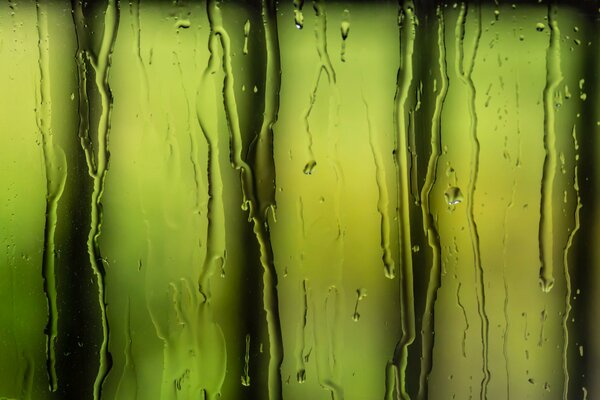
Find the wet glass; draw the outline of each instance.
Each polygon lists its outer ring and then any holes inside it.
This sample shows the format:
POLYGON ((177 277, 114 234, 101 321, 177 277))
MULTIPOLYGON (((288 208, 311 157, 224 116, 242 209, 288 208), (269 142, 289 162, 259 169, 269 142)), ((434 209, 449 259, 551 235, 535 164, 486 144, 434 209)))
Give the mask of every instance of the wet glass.
POLYGON ((311 1, 11 1, 0 8, 0 399, 457 399, 594 398, 600 395, 600 315, 599 190, 600 186, 599 17, 598 2, 534 1, 311 1))

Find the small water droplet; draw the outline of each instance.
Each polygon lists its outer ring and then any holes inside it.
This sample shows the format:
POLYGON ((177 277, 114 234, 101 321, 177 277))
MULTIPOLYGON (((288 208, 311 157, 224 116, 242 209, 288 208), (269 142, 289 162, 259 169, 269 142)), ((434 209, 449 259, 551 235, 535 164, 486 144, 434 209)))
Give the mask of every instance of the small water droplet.
POLYGON ((176 21, 175 26, 177 29, 181 28, 183 29, 187 29, 191 27, 191 21, 188 19, 180 19, 176 21))
POLYGON ((445 193, 445 198, 448 205, 456 205, 462 202, 464 197, 460 189, 461 188, 459 188, 455 186, 450 186, 445 193))
POLYGON ((304 383, 306 380, 306 373, 305 369, 302 369, 297 372, 297 382, 300 383, 304 383))
POLYGON ((350 27, 350 23, 348 20, 344 20, 341 24, 341 31, 342 39, 345 40, 346 40, 349 34, 350 27))
POLYGON ((304 166, 303 173, 307 175, 311 175, 312 174, 314 169, 316 166, 316 161, 312 160, 311 160, 304 166))
POLYGON ((544 24, 540 22, 536 24, 536 31, 540 32, 544 31, 545 27, 545 24, 544 24))

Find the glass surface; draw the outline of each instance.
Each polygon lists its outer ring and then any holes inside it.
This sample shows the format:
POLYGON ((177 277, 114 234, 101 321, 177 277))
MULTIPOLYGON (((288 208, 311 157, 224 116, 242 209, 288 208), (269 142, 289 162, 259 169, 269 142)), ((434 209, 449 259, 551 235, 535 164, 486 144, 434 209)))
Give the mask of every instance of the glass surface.
POLYGON ((312 1, 11 1, 0 7, 0 398, 13 399, 562 399, 600 398, 600 206, 599 8, 596 1, 556 2, 312 1))

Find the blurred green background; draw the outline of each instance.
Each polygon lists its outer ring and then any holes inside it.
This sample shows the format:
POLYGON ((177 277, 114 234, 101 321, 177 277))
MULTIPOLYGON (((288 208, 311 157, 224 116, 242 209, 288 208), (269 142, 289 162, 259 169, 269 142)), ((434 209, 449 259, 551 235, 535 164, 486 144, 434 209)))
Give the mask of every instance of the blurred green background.
POLYGON ((405 321, 415 318, 415 340, 408 348, 405 388, 409 398, 549 398, 594 398, 600 391, 600 332, 595 323, 600 316, 599 173, 598 8, 592 3, 433 3, 289 1, 277 3, 240 1, 204 2, 78 2, 8 1, 0 16, 0 398, 35 399, 157 399, 221 398, 226 399, 382 399, 400 397, 401 382, 386 378, 386 364, 399 362, 393 357, 405 321), (255 191, 270 185, 258 171, 261 126, 269 121, 268 105, 279 104, 272 137, 276 208, 252 222, 243 206, 240 171, 232 167, 236 150, 254 170, 255 191), (273 251, 279 322, 284 361, 272 371, 277 340, 267 323, 257 226, 264 226, 273 251), (540 242, 550 250, 555 285, 547 294, 540 289, 540 242), (49 312, 55 300, 56 335, 54 367, 48 362, 49 312), (553 224, 550 239, 540 236, 541 217, 553 224), (268 67, 273 60, 280 61, 281 86, 268 67), (541 209, 543 188, 550 187, 551 208, 541 209), (50 391, 48 370, 56 370, 57 390, 50 391), (403 270, 409 249, 413 284, 403 270), (385 256, 394 261, 395 275, 386 274, 385 256), (108 160, 106 175, 90 173, 104 161, 108 160), (554 132, 556 146, 545 148, 544 137, 554 132), (270 388, 269 379, 281 382, 281 390, 270 388), (239 126, 241 149, 232 141, 239 126), (543 171, 546 156, 557 162, 543 171), (97 247, 88 236, 98 228, 97 247))

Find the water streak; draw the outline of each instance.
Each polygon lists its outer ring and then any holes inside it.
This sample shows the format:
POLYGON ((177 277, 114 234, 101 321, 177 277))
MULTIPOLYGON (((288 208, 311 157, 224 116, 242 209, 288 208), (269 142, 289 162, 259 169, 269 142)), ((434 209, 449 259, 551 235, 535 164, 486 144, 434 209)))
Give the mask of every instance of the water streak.
POLYGON ((438 22, 438 29, 437 34, 439 74, 441 84, 435 100, 435 106, 432 118, 431 135, 431 153, 428 161, 425 182, 421 191, 421 206, 423 221, 423 229, 427 236, 428 244, 432 252, 432 257, 422 329, 422 354, 418 398, 423 399, 428 398, 428 390, 429 378, 433 364, 434 330, 435 318, 434 314, 438 291, 441 285, 441 250, 439 234, 430 205, 431 192, 436 182, 439 156, 441 152, 441 120, 443 108, 449 85, 447 72, 444 15, 440 6, 436 11, 438 22))
POLYGON ((302 283, 303 299, 303 309, 301 322, 300 322, 297 335, 296 356, 297 378, 298 383, 304 383, 306 379, 306 374, 305 357, 304 357, 306 345, 306 331, 308 312, 308 287, 307 289, 308 280, 304 279, 302 283))
POLYGON ((88 166, 88 173, 92 179, 93 189, 91 196, 90 213, 90 229, 88 234, 87 247, 90 264, 97 281, 98 295, 102 336, 99 352, 100 363, 93 390, 94 399, 99 400, 101 396, 102 386, 112 366, 112 358, 108 348, 109 334, 109 328, 106 308, 105 277, 106 273, 102 260, 99 244, 103 219, 102 200, 110 153, 108 149, 110 129, 110 123, 113 100, 108 80, 114 43, 116 39, 119 22, 120 10, 116 0, 109 0, 104 15, 104 29, 97 55, 91 48, 81 2, 74 2, 73 18, 75 23, 78 46, 77 55, 80 89, 80 119, 79 136, 88 166), (87 81, 87 73, 86 60, 94 71, 95 89, 99 96, 102 110, 96 127, 90 128, 89 110, 81 110, 82 106, 88 105, 87 92, 81 85, 87 81), (90 129, 96 133, 97 152, 94 152, 90 136, 90 129))
POLYGON ((376 148, 372 124, 370 116, 368 104, 363 94, 363 103, 365 107, 367 121, 369 141, 371 152, 375 166, 375 178, 378 191, 377 210, 380 216, 380 245, 382 252, 382 258, 384 266, 384 273, 386 277, 391 278, 395 277, 395 265, 390 246, 390 219, 388 210, 389 204, 389 196, 387 188, 387 179, 385 170, 381 156, 378 148, 376 148))
POLYGON ((551 290, 554 283, 553 271, 554 267, 553 251, 554 247, 553 236, 553 194, 557 160, 555 120, 555 108, 554 104, 558 86, 563 80, 560 62, 560 32, 556 18, 556 6, 549 2, 547 15, 550 31, 549 44, 546 55, 546 84, 543 92, 544 114, 544 147, 545 153, 542 179, 539 235, 540 257, 540 285, 543 291, 547 292, 551 290))
POLYGON ((580 229, 580 211, 583 206, 580 195, 578 163, 579 157, 579 145, 577 139, 576 128, 573 126, 572 134, 575 154, 573 178, 573 190, 576 200, 576 206, 574 212, 574 226, 569 235, 565 246, 563 249, 563 258, 565 285, 565 309, 562 320, 563 339, 562 360, 562 367, 564 379, 563 388, 563 400, 568 399, 569 383, 568 359, 569 337, 568 322, 572 308, 571 302, 572 286, 569 263, 569 252, 573 244, 575 236, 580 229))
POLYGON ((401 399, 409 399, 406 389, 406 370, 408 366, 408 348, 415 340, 415 330, 413 272, 409 200, 410 190, 407 174, 409 170, 407 154, 408 135, 406 118, 408 93, 413 81, 413 55, 417 26, 414 4, 411 0, 405 0, 399 10, 400 30, 400 64, 398 72, 395 100, 394 118, 396 138, 396 156, 394 160, 396 169, 398 214, 398 224, 400 239, 401 264, 400 273, 401 297, 400 306, 401 324, 402 332, 401 337, 395 347, 393 361, 397 369, 398 394, 401 399))
POLYGON ((476 90, 472 76, 482 31, 481 3, 477 3, 473 51, 465 69, 465 54, 464 50, 465 30, 468 9, 466 3, 462 3, 457 22, 455 34, 456 54, 457 54, 455 64, 456 72, 463 84, 468 88, 468 106, 470 122, 471 162, 467 201, 467 217, 473 254, 476 282, 476 293, 479 317, 481 321, 482 365, 483 378, 481 382, 480 398, 484 400, 487 396, 487 388, 490 380, 489 359, 489 320, 486 309, 486 301, 484 271, 481 261, 480 243, 479 234, 474 212, 474 196, 478 180, 480 156, 480 144, 477 133, 476 90))
MULTIPOLYGON (((273 257, 273 251, 268 229, 267 210, 275 207, 275 192, 272 147, 272 128, 277 119, 279 103, 280 75, 275 2, 271 0, 262 0, 262 14, 267 50, 266 77, 264 118, 256 149, 255 173, 242 158, 243 145, 234 90, 234 78, 231 61, 231 44, 229 36, 223 25, 221 11, 217 2, 211 0, 206 3, 211 30, 211 37, 219 41, 222 51, 222 66, 224 74, 223 93, 225 110, 230 136, 230 159, 233 167, 240 172, 243 208, 247 209, 260 250, 260 261, 263 268, 263 303, 266 314, 270 353, 268 379, 269 399, 273 400, 282 398, 281 364, 283 359, 283 349, 277 290, 277 277, 273 257)), ((216 44, 210 47, 212 59, 216 54, 216 44)))
POLYGON ((54 143, 54 135, 52 129, 52 113, 49 50, 48 9, 47 1, 36 1, 36 10, 38 42, 38 64, 40 77, 36 95, 36 121, 42 140, 42 150, 46 179, 46 190, 44 236, 44 242, 42 260, 42 269, 43 285, 48 308, 48 321, 45 329, 46 337, 46 346, 47 368, 50 390, 54 392, 58 387, 58 381, 55 367, 56 361, 56 352, 55 347, 58 334, 58 314, 55 263, 56 255, 55 238, 58 204, 64 190, 67 176, 67 163, 65 155, 61 147, 54 143))

